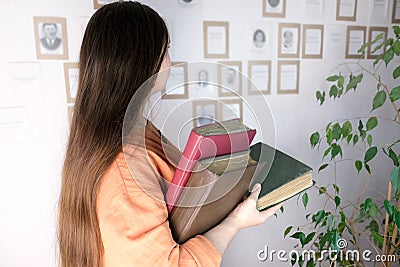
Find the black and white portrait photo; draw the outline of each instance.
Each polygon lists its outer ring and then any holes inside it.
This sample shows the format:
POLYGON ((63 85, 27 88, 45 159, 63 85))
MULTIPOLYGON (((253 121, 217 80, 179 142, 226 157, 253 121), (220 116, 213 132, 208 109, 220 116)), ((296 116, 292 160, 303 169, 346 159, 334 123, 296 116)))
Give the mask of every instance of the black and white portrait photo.
POLYGON ((279 25, 279 53, 278 53, 280 57, 299 57, 299 45, 300 25, 298 24, 285 24, 283 23, 279 25))
POLYGON ((266 36, 265 32, 261 29, 256 29, 253 34, 253 45, 255 49, 261 49, 265 48, 266 40, 266 36))
POLYGON ((209 74, 207 69, 201 69, 198 73, 198 87, 201 88, 207 88, 209 85, 209 74))
POLYGON ((200 1, 196 0, 176 0, 178 4, 178 6, 184 7, 185 8, 190 7, 190 8, 194 7, 199 4, 198 2, 200 1))
POLYGON ((286 10, 285 12, 286 6, 286 0, 263 0, 263 16, 266 17, 285 17, 285 16, 286 10))
POLYGON ((226 65, 219 65, 219 83, 221 87, 219 91, 219 96, 232 96, 237 94, 240 95, 241 93, 241 62, 236 62, 230 61, 232 62, 218 62, 226 65))
POLYGON ((204 100, 206 101, 197 101, 193 102, 194 127, 202 126, 208 124, 212 123, 215 121, 217 113, 217 104, 216 102, 211 100, 210 101, 204 100))
POLYGON ((270 7, 275 8, 277 8, 281 2, 280 0, 267 0, 270 7))
POLYGON ((66 28, 66 23, 65 19, 61 18, 45 18, 35 17, 34 22, 36 43, 37 59, 68 59, 67 39, 66 28))

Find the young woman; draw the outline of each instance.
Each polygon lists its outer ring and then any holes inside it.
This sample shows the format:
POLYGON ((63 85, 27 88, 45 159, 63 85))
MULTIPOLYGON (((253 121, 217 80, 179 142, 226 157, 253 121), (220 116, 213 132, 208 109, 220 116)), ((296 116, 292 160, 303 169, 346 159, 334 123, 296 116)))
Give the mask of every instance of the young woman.
MULTIPOLYGON (((122 130, 125 112, 131 99, 137 90, 148 78, 170 66, 168 50, 169 37, 165 23, 156 12, 149 7, 136 2, 121 2, 107 5, 98 10, 89 21, 81 47, 79 65, 79 84, 62 176, 62 185, 59 203, 58 237, 61 267, 94 266, 116 267, 123 266, 219 266, 222 256, 228 245, 239 229, 262 223, 280 208, 275 207, 263 212, 258 212, 254 206, 261 188, 255 186, 249 198, 243 202, 221 223, 204 234, 193 237, 180 246, 173 239, 169 228, 167 207, 164 203, 148 195, 136 182, 127 166, 122 149, 122 130)), ((149 140, 148 153, 152 159, 150 164, 146 161, 135 161, 136 167, 145 170, 149 165, 167 180, 172 178, 174 169, 162 153, 159 133, 149 124, 146 128, 149 140)), ((147 173, 149 181, 155 180, 151 171, 147 173)))

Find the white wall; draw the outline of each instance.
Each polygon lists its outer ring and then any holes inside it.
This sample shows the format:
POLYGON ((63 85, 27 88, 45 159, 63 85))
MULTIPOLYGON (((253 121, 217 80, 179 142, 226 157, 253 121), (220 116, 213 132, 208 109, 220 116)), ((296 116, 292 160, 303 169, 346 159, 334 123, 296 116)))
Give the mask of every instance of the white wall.
MULTIPOLYGON (((55 245, 56 205, 60 183, 60 173, 68 131, 67 118, 67 104, 64 81, 63 60, 36 60, 32 16, 66 17, 68 31, 70 62, 77 60, 82 33, 81 27, 94 11, 92 0, 35 0, 0 0, 0 35, 2 39, 0 46, 0 107, 23 107, 24 135, 19 138, 21 142, 9 144, 0 141, 0 266, 56 266, 55 245), (25 66, 36 73, 37 88, 30 93, 16 92, 11 78, 15 69, 19 69, 25 66)), ((328 121, 367 115, 371 105, 358 105, 364 100, 369 101, 374 93, 374 84, 368 78, 357 94, 350 93, 345 99, 320 107, 315 100, 315 92, 336 64, 345 59, 329 57, 329 51, 324 51, 324 60, 301 60, 300 94, 296 95, 276 95, 277 52, 274 44, 270 58, 260 58, 249 49, 246 40, 249 22, 270 23, 276 37, 279 22, 313 23, 328 25, 346 25, 346 22, 335 22, 335 1, 325 1, 324 16, 319 19, 303 19, 301 11, 301 0, 287 0, 286 19, 262 18, 262 1, 203 0, 199 6, 192 9, 177 6, 175 0, 151 0, 142 2, 151 4, 163 17, 173 22, 173 60, 180 61, 203 60, 202 20, 225 20, 230 22, 231 44, 230 60, 242 60, 243 70, 247 70, 247 61, 257 59, 272 59, 272 94, 266 97, 275 119, 277 147, 317 168, 320 163, 320 155, 310 148, 308 140, 310 133, 325 126, 328 121)), ((286 202, 284 214, 270 220, 261 226, 243 230, 236 236, 223 258, 222 266, 264 266, 257 259, 256 253, 266 245, 271 249, 292 249, 293 240, 282 238, 284 229, 289 225, 300 225, 305 223, 303 206, 296 206, 296 198, 286 202)), ((365 177, 356 175, 352 165, 343 164, 343 168, 339 175, 343 194, 354 200, 356 192, 362 188, 365 177)), ((389 21, 374 22, 369 19, 370 1, 358 1, 357 21, 347 24, 367 26, 390 26, 389 21)), ((389 167, 388 162, 381 159, 372 166, 375 178, 384 177, 389 167)), ((385 124, 385 130, 377 134, 379 143, 389 140, 395 133, 395 128, 385 124)), ((310 204, 308 212, 321 208, 321 200, 310 191, 310 204)), ((331 172, 315 175, 315 179, 322 184, 328 183, 331 172)), ((386 184, 376 179, 371 185, 385 194, 386 184)), ((389 113, 390 106, 375 113, 384 115, 389 113)), ((288 263, 273 262, 272 266, 288 266, 288 263)), ((382 77, 390 77, 390 72, 383 72, 382 77)), ((372 196, 373 191, 368 189, 367 194, 372 196)))

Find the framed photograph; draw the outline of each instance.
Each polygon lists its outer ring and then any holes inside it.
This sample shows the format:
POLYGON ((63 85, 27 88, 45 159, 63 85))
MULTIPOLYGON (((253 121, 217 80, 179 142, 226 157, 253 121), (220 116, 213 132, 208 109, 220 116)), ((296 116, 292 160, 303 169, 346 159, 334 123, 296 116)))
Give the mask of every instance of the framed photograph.
POLYGON ((263 0, 263 17, 274 17, 285 18, 286 14, 286 0, 263 0))
POLYGON ((364 58, 365 53, 359 53, 358 51, 366 41, 366 27, 364 26, 347 26, 346 41, 346 49, 345 58, 348 59, 357 59, 364 58))
POLYGON ((356 21, 357 7, 357 0, 335 0, 337 1, 336 16, 336 20, 339 21, 356 21))
POLYGON ((371 0, 370 16, 370 20, 373 20, 386 21, 388 14, 389 0, 371 0))
POLYGON ((170 74, 167 82, 165 90, 162 90, 162 98, 167 99, 181 99, 188 98, 188 75, 187 66, 186 62, 171 62, 170 74))
POLYGON ((123 2, 123 0, 93 0, 94 9, 98 9, 107 4, 115 2, 123 2))
POLYGON ((73 105, 69 105, 68 107, 67 105, 68 120, 69 126, 71 126, 72 120, 73 115, 74 107, 73 105))
POLYGON ((280 94, 298 94, 299 92, 299 88, 300 66, 300 61, 296 60, 297 61, 278 61, 278 68, 277 93, 280 94))
POLYGON ((219 86, 218 95, 220 97, 242 95, 242 61, 225 61, 223 62, 218 62, 218 82, 219 86))
POLYGON ((324 25, 318 25, 304 24, 303 27, 303 31, 302 35, 303 37, 302 52, 302 56, 303 58, 307 58, 322 59, 323 57, 323 51, 324 29, 324 25))
POLYGON ((217 64, 204 62, 195 62, 197 63, 192 63, 188 65, 189 78, 190 84, 189 85, 191 97, 200 97, 205 95, 209 96, 210 94, 217 95, 217 86, 214 85, 217 84, 217 64))
POLYGON ((299 54, 300 48, 300 24, 294 23, 279 23, 278 48, 278 57, 283 58, 299 58, 300 52, 299 54))
POLYGON ((392 18, 392 23, 400 23, 400 0, 393 0, 392 18))
POLYGON ((64 75, 66 90, 67 99, 67 103, 74 103, 76 98, 78 85, 79 77, 79 72, 78 63, 64 63, 64 75))
POLYGON ((217 104, 219 104, 218 108, 219 112, 218 117, 219 120, 228 120, 232 119, 239 118, 243 121, 243 107, 242 100, 240 99, 233 99, 229 100, 222 100, 222 101, 217 104))
POLYGON ((383 44, 386 43, 388 28, 386 27, 369 27, 368 39, 368 43, 370 43, 376 39, 376 38, 379 34, 383 34, 382 38, 374 43, 371 47, 371 45, 368 46, 367 55, 367 59, 376 59, 379 55, 384 53, 386 49, 385 50, 386 46, 383 44), (380 49, 376 47, 381 46, 380 49))
POLYGON ((250 80, 248 84, 248 95, 270 94, 271 90, 271 61, 248 61, 248 76, 250 80))
POLYGON ((213 123, 217 118, 217 101, 213 100, 201 100, 197 101, 193 101, 193 119, 194 127, 202 126, 208 124, 213 123))
POLYGON ((323 17, 324 1, 325 0, 301 0, 302 2, 302 17, 305 18, 315 19, 319 19, 323 17))
POLYGON ((34 26, 36 49, 37 59, 68 59, 68 47, 67 45, 68 41, 67 37, 66 20, 65 18, 47 17, 34 17, 34 26))
POLYGON ((189 8, 193 7, 197 5, 199 1, 197 0, 177 0, 178 5, 185 8, 189 8))
POLYGON ((342 24, 326 24, 328 25, 324 25, 324 39, 325 37, 324 44, 324 51, 329 51, 329 53, 325 53, 324 55, 324 59, 339 59, 344 58, 345 54, 346 34, 346 25, 342 24))
POLYGON ((229 58, 229 22, 213 21, 203 21, 203 36, 204 54, 204 58, 229 58))

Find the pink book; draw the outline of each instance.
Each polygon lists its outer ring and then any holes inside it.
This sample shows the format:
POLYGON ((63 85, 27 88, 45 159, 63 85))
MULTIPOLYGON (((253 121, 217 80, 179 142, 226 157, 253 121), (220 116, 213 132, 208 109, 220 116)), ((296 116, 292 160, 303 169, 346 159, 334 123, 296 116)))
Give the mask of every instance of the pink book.
POLYGON ((172 211, 180 196, 190 176, 197 161, 201 159, 227 154, 233 153, 249 149, 249 147, 256 133, 256 129, 251 129, 246 126, 238 119, 234 119, 221 122, 218 122, 194 128, 192 130, 173 177, 172 182, 169 187, 166 194, 166 200, 169 213, 172 211))

